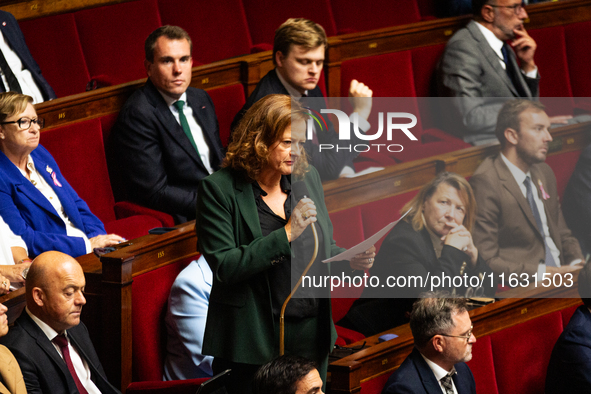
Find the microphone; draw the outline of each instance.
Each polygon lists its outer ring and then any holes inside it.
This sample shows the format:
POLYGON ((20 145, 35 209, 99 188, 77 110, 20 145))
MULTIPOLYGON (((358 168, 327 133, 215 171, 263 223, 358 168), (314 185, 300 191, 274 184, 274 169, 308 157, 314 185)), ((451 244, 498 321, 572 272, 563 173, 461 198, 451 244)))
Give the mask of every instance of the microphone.
MULTIPOLYGON (((317 231, 314 223, 311 223, 311 227, 314 239, 314 251, 311 259, 291 292, 283 304, 280 314, 280 347, 279 354, 284 356, 284 337, 285 329, 284 316, 287 305, 301 284, 303 278, 307 273, 313 264, 317 256, 319 244, 317 231)), ((300 200, 309 196, 309 192, 307 186, 304 181, 297 181, 292 184, 292 191, 296 203, 300 201, 300 200)))

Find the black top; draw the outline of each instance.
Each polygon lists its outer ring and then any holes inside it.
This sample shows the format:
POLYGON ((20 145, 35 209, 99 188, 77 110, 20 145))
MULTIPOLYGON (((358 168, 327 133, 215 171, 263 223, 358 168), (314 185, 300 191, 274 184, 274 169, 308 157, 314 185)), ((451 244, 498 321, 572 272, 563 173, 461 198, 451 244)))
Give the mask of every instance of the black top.
MULTIPOLYGON (((308 226, 302 234, 291 244, 292 250, 292 255, 289 263, 284 262, 274 265, 268 272, 271 289, 271 295, 273 314, 279 317, 282 306, 311 258, 314 246, 314 241, 311 226, 308 226)), ((257 182, 253 182, 253 189, 262 235, 267 236, 272 232, 285 226, 291 215, 292 207, 296 202, 292 201, 290 176, 282 175, 280 182, 280 188, 288 195, 284 205, 285 219, 275 214, 262 198, 267 195, 257 182)), ((300 287, 286 308, 285 317, 302 318, 316 316, 318 312, 318 300, 314 298, 312 288, 304 288, 300 287)), ((324 257, 324 252, 319 249, 315 262, 307 275, 313 275, 319 268, 324 257)), ((323 237, 319 226, 316 226, 320 245, 322 245, 323 237)))

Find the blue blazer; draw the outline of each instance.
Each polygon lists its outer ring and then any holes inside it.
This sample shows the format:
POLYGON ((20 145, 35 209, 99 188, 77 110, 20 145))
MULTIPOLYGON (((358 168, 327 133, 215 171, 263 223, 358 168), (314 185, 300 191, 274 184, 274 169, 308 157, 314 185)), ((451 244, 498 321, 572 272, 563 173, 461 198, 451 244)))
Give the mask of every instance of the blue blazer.
MULTIPOLYGON (((57 98, 55 92, 42 75, 41 70, 31 54, 27 46, 21 30, 14 16, 8 12, 4 11, 0 11, 0 31, 12 49, 19 57, 23 65, 23 67, 31 72, 32 76, 41 92, 45 101, 57 98)), ((3 85, 0 83, 0 88, 3 92, 3 85)))
MULTIPOLYGON (((75 257, 86 254, 86 248, 83 238, 67 236, 65 224, 51 204, 41 192, 28 180, 23 176, 19 169, 0 151, 0 215, 9 226, 14 233, 21 236, 27 245, 29 255, 33 257, 50 250, 57 250, 75 257)), ((53 189, 58 197, 70 221, 90 238, 106 233, 102 223, 90 210, 88 206, 77 194, 64 178, 57 164, 49 152, 40 144, 31 154, 37 170, 45 180, 53 189), (55 172, 56 180, 61 186, 56 185, 49 172, 55 172)))
POLYGON ((564 393, 587 393, 591 392, 591 313, 587 307, 583 305, 576 310, 568 324, 555 345, 551 357, 547 371, 545 393, 547 394, 564 393))
MULTIPOLYGON (((414 348, 412 352, 395 372, 389 378, 381 394, 392 394, 396 393, 401 394, 405 393, 410 394, 441 394, 442 390, 431 369, 421 355, 417 348, 414 348)), ((452 378, 459 394, 476 394, 475 382, 471 370, 464 362, 455 365, 457 373, 452 378)))

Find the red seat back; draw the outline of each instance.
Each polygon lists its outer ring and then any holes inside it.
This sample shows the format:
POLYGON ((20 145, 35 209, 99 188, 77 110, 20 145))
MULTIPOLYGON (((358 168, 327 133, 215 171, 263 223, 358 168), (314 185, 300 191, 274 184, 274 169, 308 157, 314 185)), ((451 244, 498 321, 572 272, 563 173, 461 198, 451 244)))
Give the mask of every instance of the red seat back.
POLYGON ((357 0, 331 0, 332 8, 337 29, 339 34, 366 31, 387 27, 418 22, 421 18, 416 0, 372 0, 364 1, 362 6, 357 0))
POLYGON ((305 18, 313 21, 321 25, 325 30, 327 36, 335 36, 337 32, 329 0, 301 0, 297 2, 266 0, 243 0, 244 8, 253 44, 268 44, 273 45, 275 32, 279 27, 283 23, 289 18, 305 18))
POLYGON ((160 17, 156 0, 139 0, 79 11, 74 14, 81 43, 88 68, 91 78, 98 78, 113 85, 131 81, 146 77, 144 66, 144 43, 149 34, 161 25, 160 17))
POLYGON ((547 368, 553 347, 562 331, 562 314, 557 311, 492 334, 491 339, 494 361, 494 368, 499 394, 510 394, 514 393, 527 394, 534 394, 543 393, 547 368))
POLYGON ((132 371, 132 381, 161 381, 163 376, 163 367, 166 347, 165 343, 166 331, 164 322, 170 289, 179 273, 196 257, 179 261, 134 277, 132 285, 132 371))
POLYGON ((84 92, 90 78, 80 42, 74 16, 71 12, 66 14, 56 15, 20 22, 19 24, 27 42, 28 48, 41 69, 45 78, 55 91, 57 98, 84 92))
POLYGON ((565 189, 578 161, 581 151, 582 150, 573 151, 547 157, 546 162, 552 169, 555 175, 557 183, 557 189, 559 198, 562 199, 565 189))
POLYGON ((477 341, 472 348, 472 360, 467 363, 473 374, 476 385, 476 391, 480 394, 498 394, 497 384, 495 378, 495 371, 491 341, 491 336, 489 335, 477 339, 477 341))
MULTIPOLYGON (((591 64, 591 51, 589 51, 588 41, 591 36, 591 20, 585 22, 575 23, 565 26, 565 31, 566 51, 568 59, 568 68, 572 86, 572 92, 575 97, 591 97, 591 78, 589 78, 589 64, 591 64)), ((554 77, 552 74, 550 77, 554 77)))
POLYGON ((246 19, 241 0, 196 1, 192 0, 159 0, 158 4, 163 25, 174 25, 179 26, 186 30, 192 39, 194 60, 200 63, 205 64, 242 55, 249 53, 252 45, 246 19))
POLYGON ((232 85, 208 90, 208 93, 212 99, 219 125, 219 129, 221 141, 224 147, 228 146, 230 135, 230 126, 234 117, 241 109, 245 102, 245 96, 243 86, 240 84, 234 84, 232 85))
POLYGON ((115 220, 114 203, 106 162, 101 126, 99 119, 93 119, 45 131, 41 133, 41 144, 47 148, 58 164, 63 175, 77 193, 88 205, 91 211, 104 223, 115 220))

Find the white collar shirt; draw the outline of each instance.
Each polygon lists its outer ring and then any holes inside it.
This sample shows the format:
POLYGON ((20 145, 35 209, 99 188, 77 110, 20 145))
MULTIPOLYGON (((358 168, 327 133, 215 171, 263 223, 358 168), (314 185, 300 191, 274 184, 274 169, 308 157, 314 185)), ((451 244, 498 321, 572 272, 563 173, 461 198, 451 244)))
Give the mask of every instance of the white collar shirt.
POLYGON ((15 265, 11 249, 13 247, 21 247, 27 251, 27 247, 25 243, 20 236, 15 235, 10 228, 4 221, 2 217, 0 217, 0 258, 2 258, 0 265, 15 265))
MULTIPOLYGON (((560 267, 560 252, 550 235, 549 231, 548 222, 543 202, 539 196, 538 190, 539 186, 535 184, 530 171, 525 174, 522 170, 512 163, 501 153, 501 158, 507 166, 513 177, 517 183, 524 197, 527 199, 527 190, 524 184, 526 177, 529 176, 531 182, 534 201, 539 212, 542 223, 545 236, 545 240, 556 263, 560 267)), ((543 280, 543 275, 546 271, 546 264, 540 264, 538 271, 539 280, 543 280)))
MULTIPOLYGON (((80 355, 75 347, 73 347, 66 330, 64 333, 68 341, 68 347, 71 360, 78 378, 89 394, 102 394, 91 378, 91 372, 87 362, 80 355)), ((60 334, 54 330, 54 329, 36 316, 26 307, 25 311, 43 332, 54 347, 63 360, 63 355, 59 346, 53 342, 54 338, 60 334)))
MULTIPOLYGON (((484 36, 486 40, 497 56, 499 57, 499 61, 503 69, 506 69, 506 66, 502 52, 503 41, 496 37, 494 33, 490 30, 478 22, 475 23, 484 36)), ((523 74, 530 78, 537 78, 537 67, 531 71, 526 73, 521 70, 523 74)))
MULTIPOLYGON (((452 373, 452 375, 456 373, 455 368, 452 369, 452 371, 447 371, 441 367, 437 364, 427 358, 422 354, 421 355, 428 365, 434 374, 436 379, 439 384, 443 394, 446 394, 446 391, 441 382, 441 379, 445 377, 448 373, 452 373)), ((458 394, 458 391, 452 378, 452 387, 454 394, 458 394)))
POLYGON ((185 116, 189 125, 191 132, 199 153, 201 160, 209 173, 213 173, 210 160, 210 149, 206 142, 204 134, 202 129, 195 119, 193 111, 191 107, 187 102, 187 95, 185 91, 179 99, 173 98, 160 91, 159 91, 177 122, 181 125, 179 112, 173 104, 180 100, 184 101, 183 109, 183 113, 185 116))
MULTIPOLYGON (((33 99, 33 105, 44 101, 43 96, 34 79, 31 73, 28 69, 23 69, 23 65, 20 58, 7 42, 1 31, 0 32, 0 49, 6 60, 8 65, 17 79, 21 88, 23 94, 30 95, 33 99)), ((9 86, 3 71, 0 69, 2 82, 6 88, 9 86)))
MULTIPOLYGON (((43 195, 49 202, 52 205, 56 212, 65 224, 67 236, 74 237, 79 237, 84 240, 86 248, 86 253, 92 252, 92 248, 89 240, 85 233, 74 225, 69 219, 57 195, 53 189, 40 174, 34 163, 34 162, 30 154, 28 157, 27 166, 28 174, 31 182, 43 195)), ((19 170, 26 179, 27 177, 27 173, 19 168, 19 170)), ((49 172, 52 170, 48 165, 45 170, 49 172)))

